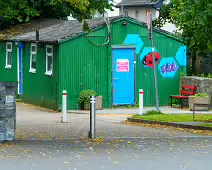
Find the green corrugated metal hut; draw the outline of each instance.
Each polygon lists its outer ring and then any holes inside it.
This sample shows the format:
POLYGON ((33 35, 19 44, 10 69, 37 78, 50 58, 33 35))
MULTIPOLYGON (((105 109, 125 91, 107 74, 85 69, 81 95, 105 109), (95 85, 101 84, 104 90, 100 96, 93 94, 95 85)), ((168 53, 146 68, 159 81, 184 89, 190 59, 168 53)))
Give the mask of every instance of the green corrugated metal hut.
MULTIPOLYGON (((0 35, 1 40, 0 45, 0 81, 19 81, 18 93, 25 102, 60 111, 61 107, 62 91, 65 89, 68 93, 68 110, 78 109, 78 98, 81 91, 87 89, 91 89, 103 96, 103 108, 111 107, 112 105, 133 104, 137 102, 139 89, 144 89, 144 106, 155 106, 154 72, 151 49, 151 40, 148 39, 148 32, 146 24, 128 17, 114 17, 107 20, 102 18, 92 19, 87 21, 92 31, 89 33, 84 33, 82 29, 82 25, 77 21, 58 20, 50 19, 37 20, 23 26, 18 26, 11 29, 2 31, 0 35), (39 41, 36 40, 36 33, 35 29, 39 24, 39 41)), ((154 29, 156 58, 160 105, 169 105, 169 95, 178 94, 179 90, 179 81, 181 72, 186 72, 186 48, 181 41, 167 32, 160 29, 154 29)))

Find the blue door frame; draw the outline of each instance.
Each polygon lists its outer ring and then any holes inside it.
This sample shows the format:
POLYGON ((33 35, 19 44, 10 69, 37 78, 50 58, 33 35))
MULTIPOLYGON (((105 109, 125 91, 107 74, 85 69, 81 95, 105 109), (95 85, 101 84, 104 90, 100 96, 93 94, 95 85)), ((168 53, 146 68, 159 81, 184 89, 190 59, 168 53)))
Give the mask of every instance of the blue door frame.
POLYGON ((113 74, 112 78, 113 84, 113 105, 131 105, 135 104, 135 66, 134 62, 136 58, 135 51, 135 47, 133 46, 112 46, 112 52, 113 60, 112 58, 113 70, 113 74))
POLYGON ((18 94, 22 95, 23 93, 23 63, 22 65, 23 61, 23 57, 22 59, 23 55, 23 50, 22 50, 24 46, 23 43, 19 42, 18 51, 18 94))

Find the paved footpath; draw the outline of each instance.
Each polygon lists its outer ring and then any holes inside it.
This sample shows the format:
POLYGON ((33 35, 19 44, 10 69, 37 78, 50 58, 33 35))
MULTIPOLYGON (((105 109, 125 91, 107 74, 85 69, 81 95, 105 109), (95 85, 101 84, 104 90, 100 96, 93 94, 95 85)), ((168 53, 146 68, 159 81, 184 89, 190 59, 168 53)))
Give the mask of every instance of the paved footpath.
MULTIPOLYGON (((37 108, 33 106, 17 103, 17 128, 16 139, 23 139, 25 138, 30 139, 43 139, 47 138, 48 140, 53 139, 83 138, 87 138, 89 129, 89 114, 68 114, 67 119, 67 123, 61 123, 61 113, 52 112, 41 108, 37 108)), ((197 134, 190 133, 167 128, 154 128, 138 126, 129 125, 123 124, 126 119, 132 115, 128 114, 97 114, 97 136, 105 138, 127 138, 134 137, 132 138, 143 137, 160 137, 193 136, 197 136, 197 134)))
POLYGON ((68 114, 68 123, 60 123, 61 113, 57 113, 27 105, 21 103, 17 103, 17 129, 14 142, 8 142, 0 143, 0 164, 2 170, 92 170, 156 170, 211 170, 212 164, 212 137, 207 135, 200 134, 177 130, 173 128, 160 127, 156 128, 133 125, 123 124, 123 121, 130 115, 126 114, 97 114, 97 140, 90 140, 87 138, 89 127, 89 114, 68 114))

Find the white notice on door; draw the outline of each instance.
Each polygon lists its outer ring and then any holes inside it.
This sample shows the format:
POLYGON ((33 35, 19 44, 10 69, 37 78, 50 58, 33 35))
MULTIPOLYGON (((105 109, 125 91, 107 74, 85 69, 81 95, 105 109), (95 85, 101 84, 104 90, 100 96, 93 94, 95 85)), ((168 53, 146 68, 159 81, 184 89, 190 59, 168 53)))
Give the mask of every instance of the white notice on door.
POLYGON ((129 60, 127 59, 117 59, 117 72, 129 72, 129 60))

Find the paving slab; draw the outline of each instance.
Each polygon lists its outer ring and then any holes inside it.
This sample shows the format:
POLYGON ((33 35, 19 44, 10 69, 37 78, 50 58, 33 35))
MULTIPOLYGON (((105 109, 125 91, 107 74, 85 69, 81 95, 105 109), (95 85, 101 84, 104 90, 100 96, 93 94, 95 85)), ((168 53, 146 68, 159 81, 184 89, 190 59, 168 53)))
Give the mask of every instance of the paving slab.
MULTIPOLYGON (((131 115, 139 114, 139 108, 112 108, 114 109, 109 109, 97 110, 96 113, 99 114, 133 114, 131 115)), ((168 107, 160 107, 160 111, 164 113, 165 114, 193 114, 193 111, 183 109, 168 107)), ((87 110, 70 110, 67 112, 71 113, 80 114, 88 114, 91 112, 87 110)), ((212 114, 212 110, 208 110, 210 111, 195 111, 196 114, 212 114)), ((156 110, 156 108, 154 107, 144 107, 144 113, 148 112, 146 111, 156 110)))

